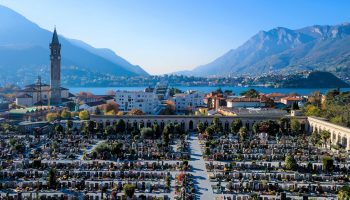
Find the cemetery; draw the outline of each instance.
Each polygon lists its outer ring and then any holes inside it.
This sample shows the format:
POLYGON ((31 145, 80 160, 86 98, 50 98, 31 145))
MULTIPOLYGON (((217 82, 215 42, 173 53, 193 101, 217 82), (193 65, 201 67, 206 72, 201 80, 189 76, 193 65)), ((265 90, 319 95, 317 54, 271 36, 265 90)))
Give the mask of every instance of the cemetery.
POLYGON ((10 200, 58 199, 69 200, 82 199, 87 200, 148 199, 221 199, 241 200, 246 199, 337 199, 339 193, 346 193, 349 183, 349 156, 346 145, 340 140, 336 143, 329 131, 314 128, 311 133, 295 118, 281 118, 277 120, 262 120, 248 126, 239 119, 233 119, 228 127, 223 126, 218 117, 214 117, 210 123, 197 122, 196 131, 184 130, 181 124, 166 123, 161 125, 140 123, 133 125, 120 120, 105 126, 90 120, 82 121, 79 126, 73 126, 69 120, 51 123, 43 128, 33 129, 32 133, 19 131, 13 126, 2 132, 0 146, 0 199, 10 200))

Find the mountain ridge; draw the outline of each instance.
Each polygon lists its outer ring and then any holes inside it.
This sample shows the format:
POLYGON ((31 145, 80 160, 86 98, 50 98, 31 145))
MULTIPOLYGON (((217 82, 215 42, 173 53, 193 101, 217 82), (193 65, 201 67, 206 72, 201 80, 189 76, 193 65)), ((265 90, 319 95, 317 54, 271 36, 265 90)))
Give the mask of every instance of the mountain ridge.
MULTIPOLYGON (((4 55, 0 62, 0 70, 5 72, 11 69, 9 73, 4 73, 0 74, 1 79, 0 83, 5 84, 6 82, 17 81, 18 86, 33 82, 39 74, 42 76, 44 81, 48 81, 49 65, 49 44, 53 32, 43 29, 20 14, 4 6, 0 6, 0 17, 3 21, 0 21, 0 51, 4 55)), ((85 71, 86 74, 91 73, 97 74, 100 73, 109 74, 113 76, 148 76, 147 72, 137 65, 133 65, 110 50, 105 49, 101 50, 93 47, 85 42, 80 41, 80 45, 78 45, 68 38, 59 35, 59 39, 62 46, 62 78, 64 83, 65 74, 70 74, 73 76, 81 76, 80 71, 85 71), (105 55, 108 51, 108 56, 105 55)))
MULTIPOLYGON (((231 49, 226 53, 207 64, 198 66, 186 74, 198 76, 221 75, 240 75, 248 73, 255 75, 263 73, 276 72, 288 73, 303 70, 324 70, 333 72, 338 68, 346 68, 350 66, 350 46, 343 45, 350 43, 350 23, 343 23, 334 26, 326 25, 314 25, 294 30, 282 27, 277 27, 268 31, 260 31, 245 42, 240 46, 235 49, 231 49)), ((176 74, 183 74, 181 72, 176 74)))

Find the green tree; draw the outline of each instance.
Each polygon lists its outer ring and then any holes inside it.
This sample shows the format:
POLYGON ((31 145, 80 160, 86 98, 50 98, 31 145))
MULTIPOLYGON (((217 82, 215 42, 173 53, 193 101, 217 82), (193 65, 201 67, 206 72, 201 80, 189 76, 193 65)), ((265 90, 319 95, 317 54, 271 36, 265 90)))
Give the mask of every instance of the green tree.
POLYGON ((286 117, 281 118, 278 122, 280 127, 280 129, 282 133, 286 133, 288 129, 288 124, 290 123, 290 119, 286 117))
POLYGON ((248 98, 255 98, 259 97, 259 92, 257 90, 253 89, 250 89, 246 91, 240 93, 241 96, 244 96, 248 98))
POLYGON ((56 189, 57 184, 56 171, 54 169, 50 169, 48 173, 48 180, 47 178, 48 182, 48 186, 52 189, 56 189))
POLYGON ((112 126, 107 126, 104 131, 105 134, 108 135, 112 135, 114 132, 114 130, 112 126))
POLYGON ((292 155, 287 155, 285 158, 285 167, 287 170, 291 170, 295 171, 296 170, 298 166, 296 161, 292 155))
POLYGON ((135 186, 131 184, 125 184, 123 187, 123 191, 126 196, 130 198, 132 198, 134 194, 135 190, 135 186))
POLYGON ((174 96, 174 95, 179 93, 183 93, 184 92, 177 88, 172 87, 174 88, 170 88, 169 93, 170 96, 174 96))
POLYGON ((213 120, 213 124, 215 128, 219 128, 220 124, 220 118, 216 116, 215 116, 213 120))
POLYGON ((254 133, 256 134, 259 133, 259 123, 257 122, 255 122, 252 127, 253 134, 254 133))
POLYGON ((314 105, 307 105, 306 107, 305 105, 304 112, 306 116, 321 116, 321 112, 320 108, 319 108, 314 105))
POLYGON ((242 121, 240 120, 242 119, 234 119, 231 124, 231 131, 234 133, 238 133, 238 132, 243 125, 242 121))
POLYGON ((148 127, 145 127, 141 129, 141 137, 145 139, 153 139, 155 134, 154 130, 153 129, 148 127))
POLYGON ((90 135, 91 134, 95 132, 96 123, 94 122, 95 121, 89 120, 87 124, 87 128, 90 135))
POLYGON ((167 124, 164 128, 162 134, 162 139, 165 146, 168 146, 170 141, 170 134, 172 133, 172 129, 173 129, 171 124, 167 124))
POLYGON ((68 127, 66 128, 70 130, 73 126, 73 121, 69 120, 67 120, 66 125, 68 127))
POLYGON ((309 95, 308 101, 310 104, 315 106, 320 107, 322 99, 322 93, 321 95, 320 91, 316 91, 312 93, 310 97, 309 95))
POLYGON ((215 90, 214 93, 221 93, 222 95, 223 91, 222 88, 219 88, 215 90))
POLYGON ((98 105, 94 111, 94 114, 97 115, 101 115, 102 113, 102 112, 99 106, 98 105))
POLYGON ((205 129, 205 133, 209 136, 211 136, 215 133, 215 129, 214 126, 210 126, 205 129))
POLYGON ((162 132, 161 127, 157 124, 153 124, 153 127, 152 128, 155 134, 156 139, 157 138, 160 138, 162 134, 162 132))
POLYGON ((292 105, 291 109, 294 110, 299 110, 299 106, 297 102, 294 102, 292 105))
POLYGON ((64 109, 61 113, 61 118, 66 119, 72 118, 71 117, 71 113, 66 109, 64 109))
POLYGON ((144 111, 143 113, 140 109, 133 109, 129 111, 128 114, 129 115, 144 115, 144 111))
POLYGON ((266 120, 264 121, 258 122, 258 128, 259 132, 263 132, 268 133, 271 135, 275 135, 279 130, 279 124, 272 120, 266 120))
POLYGON ((86 110, 82 110, 84 111, 80 111, 79 114, 79 118, 82 120, 88 120, 89 118, 89 112, 86 110))
POLYGON ((333 170, 334 166, 333 162, 334 164, 334 162, 332 157, 328 156, 324 156, 322 160, 323 166, 323 170, 327 172, 329 172, 333 170))
POLYGON ((205 131, 204 126, 202 122, 199 122, 197 125, 197 129, 199 133, 203 133, 205 131))
POLYGON ((319 143, 320 139, 320 138, 319 134, 315 131, 314 130, 310 137, 312 144, 315 145, 319 143))
POLYGON ((176 134, 183 135, 185 132, 182 128, 180 124, 176 124, 174 127, 174 133, 176 134))
POLYGON ((64 129, 62 125, 60 124, 59 124, 55 126, 55 129, 56 133, 60 133, 59 134, 63 133, 64 129))
POLYGON ((258 194, 254 193, 253 193, 251 194, 250 195, 250 200, 258 200, 259 199, 258 196, 259 198, 258 194))
POLYGON ((126 129, 126 124, 124 120, 122 119, 120 119, 115 125, 115 129, 116 133, 124 133, 126 129))
POLYGON ((1 126, 1 130, 2 130, 6 133, 10 131, 11 129, 11 125, 10 125, 7 123, 2 123, 1 126))
POLYGON ((327 141, 328 141, 331 135, 331 133, 330 132, 326 130, 322 130, 320 134, 321 137, 324 142, 325 147, 327 145, 327 141))
POLYGON ((215 116, 217 117, 214 117, 213 121, 213 125, 215 132, 221 132, 222 130, 222 125, 219 117, 215 116))
POLYGON ((209 148, 207 147, 206 146, 204 154, 207 156, 209 156, 211 153, 209 148))
POLYGON ((291 129, 293 133, 299 133, 300 132, 300 128, 301 126, 299 120, 295 119, 292 119, 291 122, 291 129))
POLYGON ((11 146, 15 146, 16 142, 17 144, 17 140, 18 139, 12 138, 9 139, 9 143, 11 146))
POLYGON ((47 121, 51 122, 57 119, 58 117, 57 113, 47 113, 46 117, 47 121))
POLYGON ((348 186, 344 186, 338 191, 337 196, 337 198, 340 200, 349 200, 350 198, 350 187, 348 186))
POLYGON ((241 127, 239 130, 240 140, 243 141, 245 140, 247 134, 247 130, 246 127, 241 127))

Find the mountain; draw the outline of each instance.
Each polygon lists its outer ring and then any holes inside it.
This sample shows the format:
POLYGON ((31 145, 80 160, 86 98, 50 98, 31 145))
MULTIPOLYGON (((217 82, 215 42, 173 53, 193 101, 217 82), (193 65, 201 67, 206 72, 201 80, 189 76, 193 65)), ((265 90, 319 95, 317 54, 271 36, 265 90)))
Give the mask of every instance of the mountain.
POLYGON ((308 76, 304 77, 300 77, 293 79, 288 79, 284 80, 280 83, 281 87, 288 88, 348 88, 350 84, 348 84, 329 72, 313 71, 308 76))
POLYGON ((107 48, 95 48, 90 45, 83 42, 79 40, 73 39, 69 39, 69 41, 73 44, 82 48, 92 53, 102 57, 106 59, 111 61, 116 64, 122 66, 126 69, 139 75, 143 75, 148 76, 149 74, 139 66, 130 64, 128 61, 121 57, 111 50, 107 48))
MULTIPOLYGON (((20 85, 33 82, 38 75, 42 75, 44 80, 48 82, 49 64, 49 46, 52 36, 52 32, 46 30, 41 28, 21 15, 10 9, 0 5, 0 53, 1 57, 0 62, 0 69, 2 72, 0 75, 1 83, 16 81, 20 85)), ((59 35, 59 40, 62 46, 62 74, 63 84, 65 78, 80 77, 88 80, 91 76, 96 77, 100 75, 121 76, 130 76, 149 75, 141 67, 131 64, 127 61, 108 49, 101 49, 95 48, 81 41, 66 38, 59 35), (70 75, 69 77, 64 75, 70 75)))
POLYGON ((190 72, 191 75, 202 76, 216 75, 223 76, 230 74, 232 75, 247 74, 257 75, 270 72, 292 73, 302 70, 323 70, 332 72, 350 67, 350 24, 345 23, 340 25, 330 26, 323 26, 317 25, 295 30, 287 29, 289 28, 278 27, 268 31, 261 31, 252 37, 246 42, 238 48, 230 50, 227 53, 208 64, 197 67, 190 72))

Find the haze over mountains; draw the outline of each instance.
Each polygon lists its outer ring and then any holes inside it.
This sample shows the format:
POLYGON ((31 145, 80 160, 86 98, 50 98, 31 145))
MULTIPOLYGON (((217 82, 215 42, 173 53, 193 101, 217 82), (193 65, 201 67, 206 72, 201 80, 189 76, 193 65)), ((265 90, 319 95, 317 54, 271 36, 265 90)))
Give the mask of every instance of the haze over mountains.
POLYGON ((261 31, 255 35, 241 46, 236 49, 231 50, 222 56, 212 62, 205 65, 199 66, 190 71, 177 72, 179 74, 200 76, 219 75, 224 76, 230 74, 234 75, 245 74, 257 75, 262 73, 273 72, 295 72, 301 70, 322 70, 334 72, 337 71, 348 71, 350 67, 350 23, 346 23, 332 26, 324 25, 326 26, 315 25, 296 30, 280 27, 267 31, 261 31))
MULTIPOLYGON (((0 5, 0 53, 1 57, 0 62, 0 72, 1 83, 6 82, 29 83, 35 81, 36 77, 41 74, 47 82, 49 69, 49 43, 51 42, 52 32, 45 30, 14 11, 6 7, 0 5)), ((67 73, 72 76, 82 77, 97 76, 100 74, 109 74, 117 76, 128 76, 149 75, 141 67, 131 64, 127 61, 108 49, 103 49, 95 48, 81 41, 66 38, 59 35, 60 42, 62 45, 62 67, 63 79, 67 73)), ((59 26, 57 29, 59 34, 59 26)))
MULTIPOLYGON (((221 76, 245 74, 258 75, 269 72, 292 73, 302 70, 322 70, 340 73, 350 73, 350 24, 345 23, 340 25, 328 26, 321 26, 317 25, 295 30, 280 27, 267 31, 261 31, 239 47, 230 51, 208 64, 196 67, 194 70, 177 72, 177 74, 204 76, 217 75, 221 76)), ((52 36, 52 32, 45 30, 9 8, 0 5, 0 84, 9 83, 15 83, 21 85, 34 82, 39 74, 47 83, 49 76, 49 45, 52 36)), ((58 36, 62 46, 62 80, 64 84, 67 79, 71 83, 84 86, 84 82, 94 86, 95 81, 103 76, 103 81, 111 81, 110 76, 145 76, 150 75, 139 66, 131 64, 126 60, 116 54, 112 50, 104 48, 95 48, 82 41, 58 36)))

